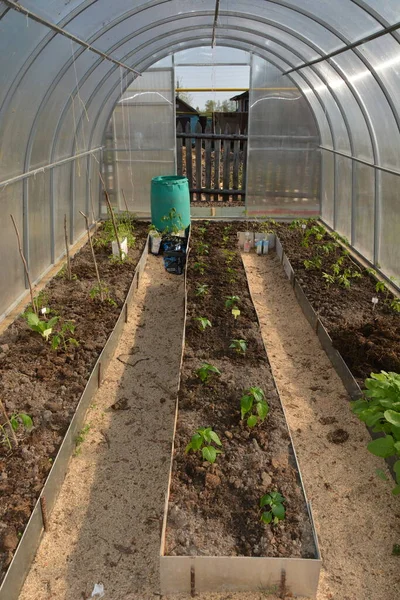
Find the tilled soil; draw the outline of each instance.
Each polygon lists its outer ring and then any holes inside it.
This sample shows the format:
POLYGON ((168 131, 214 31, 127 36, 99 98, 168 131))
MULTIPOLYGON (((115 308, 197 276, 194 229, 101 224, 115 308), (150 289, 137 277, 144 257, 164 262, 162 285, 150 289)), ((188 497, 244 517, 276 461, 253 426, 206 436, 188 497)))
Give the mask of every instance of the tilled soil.
POLYGON ((142 253, 147 235, 146 224, 135 223, 136 244, 129 252, 129 260, 120 265, 110 262, 110 249, 99 247, 95 250, 101 279, 108 290, 108 295, 112 302, 102 302, 90 298, 90 291, 97 282, 89 245, 84 246, 72 260, 73 281, 69 281, 63 276, 56 276, 41 293, 42 305, 51 308, 50 316, 59 315, 61 321, 72 320, 76 328, 73 336, 80 345, 54 351, 39 334, 30 330, 24 318, 20 317, 8 328, 0 338, 0 395, 9 415, 27 413, 33 420, 34 428, 29 432, 20 430, 18 434, 19 446, 10 450, 3 435, 0 446, 0 581, 11 560, 15 549, 50 469, 84 388, 96 361, 118 317, 133 276, 136 265, 142 253))
POLYGON ((315 557, 315 548, 305 500, 299 483, 287 426, 263 344, 256 314, 252 303, 240 254, 236 248, 236 234, 233 227, 212 223, 204 234, 200 225, 193 225, 188 268, 188 304, 185 349, 179 398, 179 409, 175 445, 166 540, 166 555, 193 555, 315 557), (240 419, 240 397, 251 385, 263 388, 270 407, 270 413, 265 422, 250 430, 240 419), (197 428, 211 426, 221 439, 222 451, 214 465, 204 463, 198 453, 185 454, 184 449, 197 428), (260 521, 259 501, 262 496, 271 491, 280 491, 286 499, 287 518, 278 524, 265 526, 260 521), (202 384, 193 372, 205 361, 219 368, 222 376, 215 376, 208 384, 202 384), (225 298, 232 295, 239 296, 240 316, 235 320, 230 309, 225 307, 225 298), (245 339, 249 347, 244 357, 228 347, 233 339, 245 339), (213 326, 201 332, 195 317, 207 317, 213 326), (198 284, 208 284, 210 293, 202 297, 195 294, 198 284), (209 245, 209 255, 199 255, 199 239, 209 245), (201 261, 206 264, 205 273, 199 273, 196 264, 201 261), (223 243, 223 233, 229 238, 223 243))

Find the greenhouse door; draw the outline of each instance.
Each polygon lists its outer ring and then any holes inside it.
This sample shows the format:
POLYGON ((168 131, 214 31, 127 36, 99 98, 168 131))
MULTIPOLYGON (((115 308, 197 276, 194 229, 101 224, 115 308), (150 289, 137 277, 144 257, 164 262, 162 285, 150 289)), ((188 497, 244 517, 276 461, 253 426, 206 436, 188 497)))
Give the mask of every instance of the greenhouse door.
POLYGON ((172 67, 147 70, 129 86, 116 106, 107 132, 106 149, 104 157, 105 173, 113 174, 108 179, 107 186, 112 195, 114 202, 120 210, 126 210, 126 206, 139 217, 147 217, 150 213, 150 190, 152 177, 163 175, 174 175, 176 170, 175 151, 175 97, 173 71, 172 67))
POLYGON ((249 216, 267 215, 273 217, 307 217, 319 214, 320 198, 320 140, 317 125, 309 105, 299 90, 288 77, 282 75, 278 69, 259 57, 253 55, 252 60, 249 105, 248 158, 246 209, 249 216))

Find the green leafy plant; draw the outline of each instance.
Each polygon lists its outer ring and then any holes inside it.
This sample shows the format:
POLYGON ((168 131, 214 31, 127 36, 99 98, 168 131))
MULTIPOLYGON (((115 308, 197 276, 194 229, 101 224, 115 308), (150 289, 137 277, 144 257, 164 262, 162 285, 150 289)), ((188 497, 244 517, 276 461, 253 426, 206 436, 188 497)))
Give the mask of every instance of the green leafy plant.
POLYGON ((68 346, 74 346, 76 347, 80 345, 77 340, 68 334, 73 334, 75 331, 75 324, 71 321, 65 321, 61 326, 59 330, 53 334, 51 342, 53 350, 57 350, 61 346, 64 351, 68 351, 68 346))
POLYGON ((193 268, 197 271, 202 275, 204 274, 206 270, 207 264, 202 261, 198 261, 194 263, 193 268))
POLYGON ((15 434, 21 426, 22 427, 29 432, 33 427, 33 420, 28 414, 24 413, 14 413, 9 419, 9 421, 7 417, 7 423, 1 424, 0 422, 0 431, 1 437, 0 441, 12 451, 12 446, 9 434, 7 430, 7 425, 12 428, 12 436, 17 445, 17 439, 15 434))
POLYGON ((386 458, 393 456, 398 457, 393 467, 396 477, 396 485, 392 492, 395 496, 400 494, 400 374, 383 371, 377 374, 372 373, 370 378, 366 379, 365 384, 366 388, 365 397, 352 403, 352 409, 359 419, 376 432, 380 432, 385 435, 372 441, 368 444, 368 450, 373 454, 379 457, 386 458))
POLYGON ((316 270, 320 270, 322 267, 322 259, 318 256, 315 257, 311 259, 308 259, 304 260, 304 265, 307 270, 315 269, 316 270))
POLYGON ((37 315, 32 312, 25 315, 26 320, 28 325, 32 331, 39 333, 46 341, 49 341, 49 338, 53 331, 54 326, 56 325, 60 317, 59 316, 55 316, 49 320, 42 319, 37 315))
POLYGON ((214 463, 218 455, 222 452, 211 444, 215 444, 221 448, 222 444, 217 434, 213 431, 211 427, 206 428, 201 428, 197 429, 195 434, 192 437, 190 443, 186 446, 185 453, 192 451, 197 452, 201 451, 203 459, 210 463, 214 463))
POLYGON ((234 295, 232 296, 227 296, 225 302, 225 307, 229 309, 234 307, 238 304, 240 303, 240 299, 238 296, 234 295))
POLYGON ((198 296, 203 296, 208 295, 209 291, 209 285, 207 284, 200 284, 196 286, 195 295, 198 296))
POLYGON ((209 253, 209 244, 202 242, 204 241, 199 241, 197 245, 196 250, 197 254, 202 255, 208 255, 209 253))
POLYGON ((182 222, 181 214, 177 212, 175 208, 172 208, 167 215, 162 217, 161 221, 169 223, 164 229, 164 234, 175 235, 180 231, 184 229, 183 220, 182 222))
POLYGON ((101 290, 98 283, 93 286, 89 291, 89 295, 92 300, 96 300, 101 298, 101 291, 103 294, 104 301, 111 305, 111 306, 116 308, 117 304, 113 298, 112 298, 110 290, 107 285, 103 282, 101 282, 101 290))
POLYGON ((201 367, 195 371, 197 376, 201 381, 202 383, 207 384, 211 378, 215 375, 219 375, 221 374, 220 370, 216 367, 208 363, 203 363, 201 367))
POLYGON ((400 299, 398 298, 394 298, 390 303, 390 308, 394 311, 398 313, 400 313, 400 299))
POLYGON ((247 426, 252 428, 259 422, 263 422, 269 413, 269 405, 265 399, 265 395, 262 389, 258 387, 250 387, 243 395, 240 402, 241 410, 241 417, 243 421, 247 417, 247 426))
MULTIPOLYGON (((127 238, 128 247, 133 248, 136 242, 136 238, 134 234, 134 227, 135 229, 134 221, 129 213, 125 212, 117 213, 113 211, 119 240, 121 241, 125 238, 127 238)), ((109 219, 105 220, 102 228, 99 232, 93 239, 93 246, 101 248, 109 247, 113 241, 116 241, 115 232, 111 217, 109 212, 109 219)))
POLYGON ((304 230, 303 238, 301 244, 304 247, 308 248, 311 242, 320 241, 324 238, 326 231, 322 226, 318 225, 313 225, 313 226, 304 230))
POLYGON ((202 237, 204 236, 207 231, 207 228, 205 227, 198 227, 197 230, 198 235, 202 237))
POLYGON ((290 229, 296 229, 303 228, 303 225, 307 226, 309 222, 307 219, 298 219, 292 221, 289 226, 290 229))
POLYGON ((347 250, 344 250, 342 254, 332 266, 331 268, 332 272, 331 274, 323 272, 322 277, 324 278, 328 285, 337 284, 347 289, 351 287, 351 279, 358 278, 362 277, 361 271, 345 266, 345 260, 349 254, 347 250))
POLYGON ((224 249, 223 252, 225 259, 226 264, 228 265, 232 263, 236 255, 237 254, 233 251, 229 251, 231 250, 224 249))
POLYGON ((205 331, 207 327, 210 327, 211 329, 212 325, 211 322, 205 317, 195 317, 194 320, 198 322, 198 326, 201 331, 205 331))
POLYGON ((236 353, 241 354, 245 354, 247 349, 247 344, 245 340, 241 339, 233 339, 229 347, 229 348, 233 349, 236 353))
POLYGON ((231 267, 227 267, 226 271, 228 276, 228 283, 233 284, 236 282, 237 278, 236 271, 235 269, 231 267))
POLYGON ((272 522, 275 524, 285 519, 286 513, 284 505, 285 499, 279 492, 273 491, 263 496, 260 500, 260 507, 262 511, 261 517, 261 521, 266 524, 270 524, 272 522))

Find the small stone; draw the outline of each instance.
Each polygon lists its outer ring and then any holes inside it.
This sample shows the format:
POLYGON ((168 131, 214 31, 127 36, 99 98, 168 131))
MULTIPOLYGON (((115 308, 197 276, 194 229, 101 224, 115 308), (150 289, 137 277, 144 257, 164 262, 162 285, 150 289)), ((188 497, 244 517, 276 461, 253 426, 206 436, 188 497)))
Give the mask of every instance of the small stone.
POLYGON ((228 439, 232 439, 233 438, 233 434, 231 432, 227 431, 225 431, 224 434, 228 439))
POLYGON ((1 353, 0 354, 0 360, 3 360, 6 356, 7 355, 3 352, 1 353))
POLYGON ((283 555, 284 553, 285 555, 286 549, 283 545, 279 545, 277 548, 278 552, 283 555))
POLYGON ((261 451, 260 447, 256 439, 254 438, 253 437, 252 442, 253 446, 256 451, 259 452, 261 451))
POLYGON ((206 475, 205 480, 205 484, 207 488, 215 489, 216 488, 221 484, 221 480, 219 476, 213 474, 208 472, 206 475))
POLYGON ((271 485, 272 481, 272 479, 270 475, 267 474, 269 473, 264 472, 262 473, 261 474, 262 484, 267 488, 271 485))
POLYGON ((49 423, 52 420, 53 414, 50 410, 45 410, 42 415, 42 418, 45 423, 49 423))
POLYGON ((19 540, 16 531, 14 527, 10 527, 4 532, 0 540, 0 550, 4 552, 11 551, 15 550, 18 544, 19 540))
POLYGON ((7 353, 9 350, 9 345, 7 344, 4 344, 0 345, 0 347, 3 353, 7 353))

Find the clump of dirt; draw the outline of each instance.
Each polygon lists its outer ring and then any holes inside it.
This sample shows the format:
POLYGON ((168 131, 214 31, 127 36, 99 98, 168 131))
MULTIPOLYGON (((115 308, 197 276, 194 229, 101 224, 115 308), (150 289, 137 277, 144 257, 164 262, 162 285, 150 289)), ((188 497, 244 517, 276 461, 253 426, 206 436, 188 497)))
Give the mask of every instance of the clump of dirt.
POLYGON ((346 442, 349 438, 349 433, 345 430, 340 428, 328 433, 327 436, 328 441, 334 444, 342 444, 346 442))
MULTIPOLYGON (((20 429, 17 434, 19 445, 10 449, 3 434, 0 439, 0 582, 3 577, 44 483, 94 365, 118 317, 147 237, 147 226, 142 223, 135 223, 136 244, 129 251, 129 259, 121 264, 110 262, 110 248, 96 247, 95 251, 101 278, 107 291, 109 301, 101 303, 97 298, 91 299, 90 292, 97 283, 90 247, 86 244, 71 262, 74 279, 70 281, 61 274, 53 278, 41 294, 41 303, 51 310, 50 316, 58 315, 62 321, 72 321, 75 326, 74 337, 80 345, 54 351, 39 334, 31 331, 23 317, 19 317, 0 337, 0 396, 9 415, 25 413, 31 416, 34 426, 30 432, 20 429)), ((94 239, 102 235, 99 230, 94 239)))
POLYGON ((304 496, 300 485, 287 426, 263 344, 257 318, 248 288, 246 276, 236 242, 235 227, 212 224, 193 225, 188 268, 188 301, 185 349, 179 398, 179 412, 176 433, 165 552, 170 555, 274 556, 315 557, 315 548, 304 496), (251 385, 263 388, 270 408, 269 417, 251 430, 242 423, 240 412, 240 397, 251 385), (200 453, 185 453, 186 446, 197 428, 211 426, 221 439, 222 451, 214 465, 202 461, 200 453), (260 498, 273 489, 285 496, 286 519, 275 525, 264 526, 260 521, 260 498), (201 383, 195 372, 205 361, 220 369, 221 376, 215 376, 206 384, 201 383), (233 339, 244 339, 247 344, 246 354, 241 355, 229 348, 233 339), (228 296, 238 296, 237 305, 241 314, 235 319, 230 308, 224 305, 228 296), (196 320, 198 316, 206 317, 212 324, 202 333, 196 320), (198 285, 206 285, 208 293, 198 296, 198 285), (201 242, 208 245, 208 254, 201 254, 201 242), (205 263, 204 272, 199 271, 198 262, 205 263))

